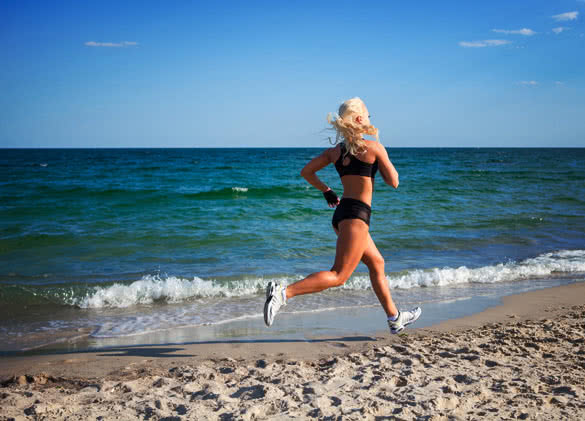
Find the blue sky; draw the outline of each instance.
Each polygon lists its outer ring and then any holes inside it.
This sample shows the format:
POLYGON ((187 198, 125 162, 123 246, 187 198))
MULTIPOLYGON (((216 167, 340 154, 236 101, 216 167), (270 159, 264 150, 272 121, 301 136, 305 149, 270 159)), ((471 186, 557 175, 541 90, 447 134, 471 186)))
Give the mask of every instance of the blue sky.
POLYGON ((369 107, 372 121, 380 130, 382 143, 390 147, 469 146, 585 146, 585 0, 460 2, 456 1, 373 1, 364 2, 278 1, 221 1, 217 2, 119 1, 86 2, 5 0, 0 3, 0 147, 241 147, 326 146, 326 115, 347 98, 359 95, 369 107))

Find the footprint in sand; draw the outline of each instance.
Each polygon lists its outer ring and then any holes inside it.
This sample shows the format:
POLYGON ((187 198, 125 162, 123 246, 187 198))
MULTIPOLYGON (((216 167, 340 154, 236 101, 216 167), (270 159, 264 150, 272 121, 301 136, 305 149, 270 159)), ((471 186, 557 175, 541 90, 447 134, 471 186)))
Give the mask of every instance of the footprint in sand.
POLYGON ((389 381, 390 385, 397 387, 402 387, 406 386, 408 382, 406 378, 402 377, 397 377, 395 376, 389 381))
POLYGON ((475 380, 468 376, 464 374, 460 374, 453 376, 453 378, 457 383, 469 384, 468 385, 473 383, 476 381, 475 380))

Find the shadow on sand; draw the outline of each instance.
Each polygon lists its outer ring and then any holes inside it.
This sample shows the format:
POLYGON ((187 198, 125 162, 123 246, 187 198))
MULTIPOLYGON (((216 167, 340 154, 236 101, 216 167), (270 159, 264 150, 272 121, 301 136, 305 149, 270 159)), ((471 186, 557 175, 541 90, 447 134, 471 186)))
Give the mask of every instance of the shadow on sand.
POLYGON ((368 336, 355 336, 351 337, 328 338, 310 339, 277 339, 265 340, 223 340, 191 342, 176 344, 168 344, 164 347, 156 346, 142 345, 106 348, 92 351, 94 352, 98 351, 102 354, 95 354, 98 356, 134 356, 160 358, 170 357, 175 358, 197 356, 190 354, 171 354, 185 349, 171 346, 175 345, 207 345, 230 344, 267 343, 331 343, 336 346, 345 347, 345 342, 357 342, 376 341, 376 339, 368 336))

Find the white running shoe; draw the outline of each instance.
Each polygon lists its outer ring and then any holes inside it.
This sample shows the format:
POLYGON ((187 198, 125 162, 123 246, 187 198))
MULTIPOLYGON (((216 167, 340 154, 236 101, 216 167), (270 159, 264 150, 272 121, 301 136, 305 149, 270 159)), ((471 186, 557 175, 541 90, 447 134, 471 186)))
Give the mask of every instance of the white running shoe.
POLYGON ((282 285, 279 285, 274 282, 269 282, 266 291, 266 300, 264 308, 264 320, 266 325, 269 326, 273 325, 274 318, 276 314, 282 306, 286 306, 286 286, 282 285))
POLYGON ((421 307, 417 307, 409 311, 399 311, 398 319, 394 321, 388 320, 388 324, 390 328, 391 334, 396 334, 400 332, 408 325, 416 321, 420 316, 422 312, 421 307))

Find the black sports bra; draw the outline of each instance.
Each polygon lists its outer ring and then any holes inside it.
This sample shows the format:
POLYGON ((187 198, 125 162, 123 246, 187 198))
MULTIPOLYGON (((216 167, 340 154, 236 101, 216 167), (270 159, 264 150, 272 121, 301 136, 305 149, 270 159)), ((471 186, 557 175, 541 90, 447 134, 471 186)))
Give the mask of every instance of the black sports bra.
POLYGON ((378 164, 377 160, 372 164, 367 163, 360 160, 351 154, 349 152, 346 156, 345 149, 345 145, 342 143, 340 146, 341 153, 339 158, 335 163, 335 167, 340 177, 347 175, 355 175, 371 177, 373 180, 378 169, 378 164), (343 165, 343 161, 345 157, 349 157, 350 161, 348 165, 343 165))

